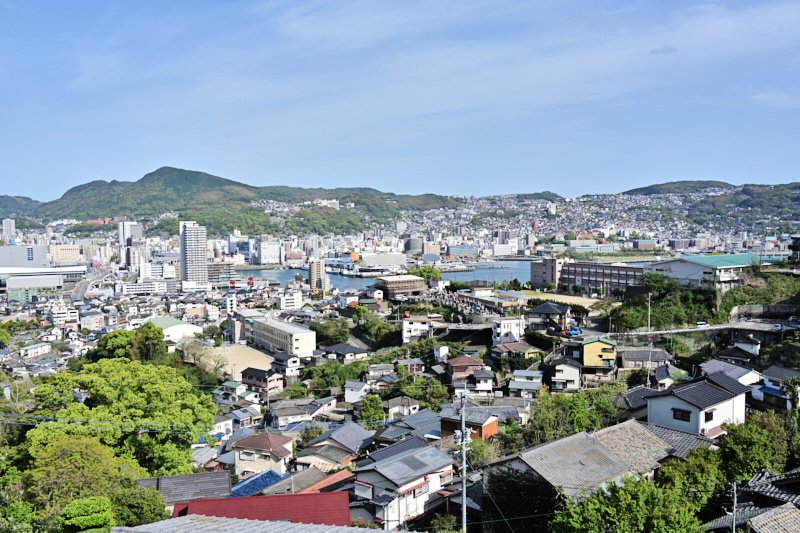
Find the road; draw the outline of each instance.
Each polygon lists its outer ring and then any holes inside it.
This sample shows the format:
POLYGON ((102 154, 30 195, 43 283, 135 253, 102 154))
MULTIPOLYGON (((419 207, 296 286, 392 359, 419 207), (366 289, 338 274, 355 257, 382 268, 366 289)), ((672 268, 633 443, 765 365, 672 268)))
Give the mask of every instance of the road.
POLYGON ((790 324, 786 321, 779 320, 765 321, 760 321, 751 320, 747 321, 741 321, 722 324, 709 325, 704 327, 684 328, 679 328, 663 330, 645 331, 628 332, 620 333, 618 332, 602 334, 610 337, 633 336, 641 336, 665 334, 686 333, 699 332, 713 330, 718 330, 733 329, 749 331, 759 331, 779 333, 781 331, 793 331, 799 328, 796 324, 790 324), (776 330, 773 324, 781 324, 782 330, 776 330))
POLYGON ((111 271, 107 269, 102 269, 95 272, 90 276, 85 279, 78 282, 73 290, 73 301, 82 301, 84 298, 89 286, 96 281, 102 281, 111 274, 111 271))

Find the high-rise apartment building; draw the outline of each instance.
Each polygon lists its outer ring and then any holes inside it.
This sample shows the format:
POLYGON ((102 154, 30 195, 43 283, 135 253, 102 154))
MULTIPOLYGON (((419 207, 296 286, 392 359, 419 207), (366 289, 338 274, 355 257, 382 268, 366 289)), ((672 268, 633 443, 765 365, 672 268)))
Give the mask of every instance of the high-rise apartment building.
POLYGON ((3 237, 7 240, 14 238, 16 234, 15 221, 14 219, 3 219, 2 226, 3 233, 3 237))
POLYGON ((123 247, 127 245, 128 239, 135 240, 143 238, 144 232, 143 227, 139 222, 131 221, 123 221, 118 223, 118 244, 123 247))
POLYGON ((320 292, 324 295, 328 290, 328 278, 326 273, 324 260, 316 259, 309 261, 309 284, 313 292, 320 292))
POLYGON ((179 227, 180 233, 179 237, 180 243, 181 267, 181 281, 189 281, 204 284, 208 284, 208 261, 207 234, 205 226, 201 226, 193 221, 179 221, 179 227))

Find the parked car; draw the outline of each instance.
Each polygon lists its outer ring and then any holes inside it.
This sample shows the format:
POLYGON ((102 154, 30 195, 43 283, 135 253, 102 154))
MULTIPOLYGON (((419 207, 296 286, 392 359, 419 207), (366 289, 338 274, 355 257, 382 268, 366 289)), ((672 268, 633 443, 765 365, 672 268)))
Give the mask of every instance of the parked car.
POLYGON ((781 331, 783 327, 781 324, 772 324, 772 329, 776 331, 781 331))
POLYGON ((582 330, 578 327, 574 327, 568 330, 567 329, 567 334, 571 336, 581 335, 582 334, 582 330))
POLYGON ((696 323, 696 327, 699 328, 708 328, 709 326, 709 324, 707 322, 703 321, 699 321, 696 323))
POLYGON ((799 323, 800 321, 800 317, 796 316, 790 316, 788 320, 792 323, 799 323))

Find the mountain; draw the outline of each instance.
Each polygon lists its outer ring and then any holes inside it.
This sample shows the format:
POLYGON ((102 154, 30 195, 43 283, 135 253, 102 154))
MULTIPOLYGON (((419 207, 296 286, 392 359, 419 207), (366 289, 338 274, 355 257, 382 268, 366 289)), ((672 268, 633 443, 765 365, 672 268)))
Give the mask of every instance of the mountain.
POLYGON ((696 181, 686 180, 684 181, 677 181, 669 182, 647 186, 629 190, 621 193, 627 195, 644 195, 667 194, 682 194, 702 192, 709 189, 731 189, 736 186, 722 181, 698 180, 696 181))
POLYGON ((271 225, 272 218, 253 202, 271 200, 290 203, 298 203, 320 199, 337 199, 342 203, 353 202, 355 209, 337 211, 333 209, 312 207, 302 210, 289 220, 289 227, 298 231, 313 230, 323 232, 328 228, 348 232, 357 231, 372 222, 386 223, 398 214, 399 209, 426 209, 460 206, 460 200, 435 194, 403 195, 382 192, 371 188, 341 188, 331 189, 278 186, 257 187, 201 172, 163 166, 134 182, 96 180, 69 189, 59 199, 44 203, 22 197, 0 196, 0 216, 25 216, 47 220, 74 218, 81 220, 103 217, 124 216, 147 218, 170 212, 208 224, 211 230, 230 231, 236 226, 244 231, 260 232, 281 227, 287 222, 278 217, 271 225))

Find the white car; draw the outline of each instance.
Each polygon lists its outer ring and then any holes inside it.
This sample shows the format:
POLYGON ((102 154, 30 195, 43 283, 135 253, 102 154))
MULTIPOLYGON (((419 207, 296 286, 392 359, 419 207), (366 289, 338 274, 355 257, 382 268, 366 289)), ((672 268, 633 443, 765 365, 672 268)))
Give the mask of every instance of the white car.
POLYGON ((781 331, 783 327, 781 324, 772 324, 772 329, 776 331, 781 331))

